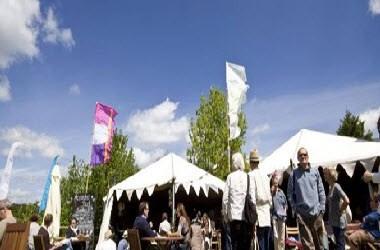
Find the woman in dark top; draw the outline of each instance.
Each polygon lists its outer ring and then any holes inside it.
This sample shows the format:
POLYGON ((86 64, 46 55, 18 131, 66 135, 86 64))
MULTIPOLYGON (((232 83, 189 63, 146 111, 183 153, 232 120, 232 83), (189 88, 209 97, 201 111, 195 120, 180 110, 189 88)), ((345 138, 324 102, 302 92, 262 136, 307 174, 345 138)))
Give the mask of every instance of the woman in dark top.
POLYGON ((329 213, 328 214, 329 219, 329 223, 333 230, 333 233, 335 237, 336 249, 339 250, 345 250, 345 234, 346 228, 348 223, 346 215, 346 209, 349 203, 350 203, 349 199, 346 194, 338 183, 336 183, 338 176, 336 169, 332 168, 325 168, 324 171, 325 178, 329 185, 328 202, 329 213))
POLYGON ((72 239, 72 246, 73 250, 84 250, 85 248, 86 243, 83 241, 78 241, 76 237, 80 234, 80 232, 77 226, 78 226, 78 220, 74 217, 72 217, 70 221, 70 225, 67 231, 66 232, 66 238, 74 238, 76 239, 72 239))

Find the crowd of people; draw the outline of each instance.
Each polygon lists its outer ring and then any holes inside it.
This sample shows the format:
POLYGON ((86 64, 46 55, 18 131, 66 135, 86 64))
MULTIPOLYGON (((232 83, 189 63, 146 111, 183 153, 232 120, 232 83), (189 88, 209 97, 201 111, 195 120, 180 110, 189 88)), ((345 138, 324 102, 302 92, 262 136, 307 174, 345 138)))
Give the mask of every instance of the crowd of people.
MULTIPOLYGON (((78 239, 79 231, 78 226, 77 228, 78 221, 75 217, 71 218, 70 225, 66 232, 66 237, 62 240, 53 242, 51 230, 51 226, 53 222, 53 218, 52 214, 47 213, 43 219, 43 222, 40 226, 38 223, 40 217, 36 214, 32 215, 29 220, 30 224, 29 226, 28 245, 27 249, 31 250, 35 250, 34 243, 34 236, 41 236, 43 245, 46 250, 85 250, 86 243, 78 239)), ((13 215, 12 210, 12 206, 11 202, 7 199, 0 201, 0 246, 6 229, 7 224, 17 223, 17 219, 13 215)))
MULTIPOLYGON (((245 163, 242 154, 237 153, 232 156, 232 172, 228 175, 223 196, 223 208, 225 222, 231 232, 231 243, 225 242, 225 249, 242 250, 252 249, 256 242, 260 250, 276 249, 285 249, 286 241, 285 237, 287 214, 287 210, 291 209, 291 214, 295 217, 303 249, 346 249, 347 244, 353 249, 364 249, 367 243, 372 243, 380 239, 380 233, 379 229, 380 215, 378 211, 378 202, 379 196, 375 193, 372 197, 371 204, 372 212, 363 218, 363 223, 357 223, 356 227, 346 230, 351 215, 349 206, 350 201, 346 193, 337 182, 338 174, 335 168, 327 167, 323 168, 323 176, 328 185, 328 189, 326 193, 318 168, 314 168, 310 165, 308 152, 306 148, 300 148, 297 153, 298 163, 296 167, 291 164, 291 170, 288 178, 286 195, 279 187, 279 180, 283 177, 276 173, 270 176, 265 175, 259 167, 259 159, 257 151, 250 152, 250 165, 251 169, 248 174, 244 171, 245 163), (246 203, 246 197, 250 198, 256 206, 257 222, 253 225, 249 223, 245 215, 246 203), (323 216, 328 209, 328 219, 324 221, 323 216), (249 186, 249 195, 247 196, 247 186, 249 186)), ((365 172, 362 180, 368 182, 372 181, 380 183, 380 174, 365 172)))
MULTIPOLYGON (((148 202, 140 202, 138 210, 138 216, 134 219, 133 228, 139 231, 141 249, 151 249, 152 247, 150 241, 145 241, 141 238, 148 237, 163 237, 167 236, 178 237, 181 239, 168 243, 168 247, 172 250, 207 250, 211 249, 211 241, 212 233, 215 229, 215 222, 209 217, 207 213, 202 214, 199 210, 191 221, 190 218, 183 203, 179 203, 177 204, 175 213, 177 217, 177 223, 174 228, 168 221, 168 215, 165 211, 162 215, 162 220, 157 231, 153 229, 153 225, 149 220, 149 215, 150 207, 148 202)), ((99 250, 127 250, 131 248, 127 240, 123 239, 117 243, 116 243, 113 231, 111 228, 105 233, 105 239, 98 247, 99 250)), ((128 231, 125 230, 122 238, 128 238, 128 231)))
MULTIPOLYGON (((373 243, 380 239, 379 189, 371 197, 370 207, 372 211, 363 218, 362 222, 352 223, 348 226, 352 218, 350 214, 350 199, 338 182, 338 171, 334 168, 326 166, 323 170, 323 176, 328 186, 323 185, 321 173, 309 164, 309 155, 306 148, 300 148, 297 153, 298 165, 290 164, 291 170, 287 179, 286 193, 279 186, 283 176, 276 172, 270 176, 266 175, 260 168, 260 158, 256 150, 251 152, 249 158, 250 172, 245 171, 245 161, 242 153, 235 153, 232 157, 232 171, 227 177, 222 200, 222 222, 223 249, 230 250, 245 250, 252 249, 253 245, 257 244, 260 250, 280 250, 286 248, 286 224, 289 210, 295 219, 299 232, 299 239, 302 243, 303 249, 345 249, 348 244, 352 250, 362 249, 369 243, 373 243), (245 211, 248 198, 254 205, 258 220, 253 224, 248 222, 245 211), (327 220, 323 221, 325 212, 329 213, 327 220)), ((169 223, 167 212, 162 213, 162 219, 157 231, 153 229, 153 225, 149 220, 149 213, 150 207, 148 202, 140 202, 138 209, 138 216, 134 219, 133 228, 139 231, 140 238, 146 237, 181 236, 181 240, 170 242, 170 250, 206 250, 211 249, 211 239, 215 228, 215 224, 206 213, 197 212, 194 218, 190 219, 183 203, 177 203, 176 210, 177 222, 174 227, 169 223)), ((76 250, 85 250, 84 243, 76 240, 79 234, 77 218, 71 218, 65 239, 53 244, 49 231, 54 217, 50 214, 45 214, 42 226, 38 224, 38 215, 33 215, 30 219, 29 249, 34 249, 33 236, 38 235, 42 236, 45 249, 76 250)), ((104 235, 105 240, 99 245, 98 250, 129 250, 128 231, 125 230, 119 242, 114 241, 114 234, 110 228, 104 235)), ((7 223, 17 223, 12 213, 11 204, 8 200, 2 200, 0 204, 0 245, 7 223)), ((366 171, 361 179, 366 182, 380 183, 380 174, 371 173, 366 171)), ((140 241, 143 249, 149 248, 150 241, 140 241)))

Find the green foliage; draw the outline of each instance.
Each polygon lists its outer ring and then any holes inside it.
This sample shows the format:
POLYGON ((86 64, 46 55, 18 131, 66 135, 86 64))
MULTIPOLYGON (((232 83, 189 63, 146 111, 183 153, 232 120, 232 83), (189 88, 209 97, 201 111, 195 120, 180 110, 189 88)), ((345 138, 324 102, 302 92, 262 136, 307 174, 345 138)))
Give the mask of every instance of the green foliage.
POLYGON ((359 117, 354 115, 349 111, 346 111, 344 118, 340 120, 341 123, 337 131, 337 134, 340 135, 355 137, 359 139, 363 139, 368 141, 372 141, 373 139, 372 138, 373 134, 369 129, 366 133, 364 126, 364 121, 361 121, 359 117))
POLYGON ((97 167, 92 170, 92 174, 89 180, 89 191, 95 198, 95 232, 99 232, 101 224, 103 213, 103 197, 107 195, 109 188, 137 172, 137 165, 136 167, 133 151, 132 149, 127 149, 127 143, 128 141, 127 136, 123 136, 120 131, 113 137, 113 145, 111 153, 111 160, 107 163, 101 166, 97 167))
POLYGON ((75 156, 73 156, 73 161, 71 166, 69 166, 67 176, 62 178, 61 183, 61 226, 68 226, 72 213, 72 202, 75 195, 80 194, 84 194, 86 191, 86 178, 89 173, 90 175, 90 170, 89 165, 82 160, 77 160, 75 156))
POLYGON ((43 221, 42 220, 43 214, 38 214, 38 210, 39 208, 37 202, 36 203, 22 204, 13 204, 12 207, 12 212, 13 216, 17 219, 17 222, 21 223, 25 223, 29 221, 30 217, 34 214, 40 215, 39 216, 39 222, 43 221))
MULTIPOLYGON (((187 156, 190 162, 223 179, 229 174, 227 153, 229 129, 227 122, 227 96, 220 90, 215 88, 211 88, 208 97, 202 96, 200 100, 200 106, 196 112, 196 118, 191 120, 191 125, 189 133, 191 143, 191 147, 187 149, 187 156)), ((245 139, 244 139, 247 127, 245 115, 242 113, 239 114, 239 126, 241 129, 241 133, 239 137, 231 141, 230 140, 231 154, 237 152, 241 151, 241 147, 245 143, 245 139)))
POLYGON ((64 177, 61 183, 62 204, 61 224, 66 226, 72 213, 72 200, 76 194, 84 194, 86 191, 87 177, 88 175, 88 187, 87 194, 93 195, 95 198, 95 204, 94 233, 99 233, 101 223, 103 214, 103 199, 107 194, 109 188, 137 172, 133 150, 127 148, 128 137, 124 135, 123 136, 121 131, 117 131, 113 138, 113 141, 110 161, 105 164, 100 165, 94 168, 91 167, 83 161, 78 161, 74 159, 73 163, 69 168, 68 175, 64 177))

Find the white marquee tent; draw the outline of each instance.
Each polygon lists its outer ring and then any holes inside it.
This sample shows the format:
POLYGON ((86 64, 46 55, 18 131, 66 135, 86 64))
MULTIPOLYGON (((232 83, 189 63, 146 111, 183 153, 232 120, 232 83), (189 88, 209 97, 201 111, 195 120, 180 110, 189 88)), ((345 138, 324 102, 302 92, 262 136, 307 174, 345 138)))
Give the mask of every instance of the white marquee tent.
POLYGON ((306 129, 301 129, 301 130, 278 148, 270 155, 263 160, 259 167, 268 174, 272 173, 275 171, 284 171, 289 167, 291 158, 295 164, 297 161, 297 152, 300 147, 304 147, 308 150, 309 156, 309 162, 314 166, 332 166, 340 163, 345 169, 348 175, 352 176, 356 162, 359 161, 370 171, 377 156, 380 156, 380 142, 370 142, 356 139, 356 138, 344 136, 339 136, 306 129))
MULTIPOLYGON (((207 172, 188 162, 184 159, 172 153, 170 153, 154 163, 142 169, 134 175, 117 184, 110 189, 106 198, 102 223, 100 230, 98 245, 104 240, 104 234, 108 228, 112 210, 113 198, 114 192, 118 201, 124 191, 130 201, 134 191, 138 199, 140 199, 145 189, 150 197, 154 193, 155 188, 166 184, 173 183, 173 189, 175 193, 177 192, 179 187, 182 186, 188 195, 190 191, 191 186, 198 197, 201 189, 202 189, 207 198, 210 189, 216 192, 223 191, 225 184, 223 181, 207 172)), ((173 202, 173 207, 175 203, 173 202)))

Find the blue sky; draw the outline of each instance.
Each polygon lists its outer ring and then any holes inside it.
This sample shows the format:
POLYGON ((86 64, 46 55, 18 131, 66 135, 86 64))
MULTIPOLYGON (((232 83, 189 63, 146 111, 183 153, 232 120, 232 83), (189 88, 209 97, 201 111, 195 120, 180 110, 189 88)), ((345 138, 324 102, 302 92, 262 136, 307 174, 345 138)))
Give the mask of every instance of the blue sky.
POLYGON ((356 1, 351 0, 239 1, 212 0, 208 1, 116 1, 32 0, 24 1, 0 0, 0 118, 0 166, 4 166, 11 142, 25 141, 27 145, 16 153, 11 184, 10 198, 20 203, 39 200, 50 163, 55 154, 61 154, 60 164, 67 167, 73 154, 88 161, 95 103, 99 101, 111 105, 118 110, 117 125, 130 137, 129 146, 134 147, 138 163, 143 166, 170 151, 183 155, 187 147, 187 134, 190 118, 194 116, 201 95, 206 95, 212 85, 225 90, 225 61, 245 65, 249 87, 244 107, 248 120, 246 152, 256 146, 264 157, 300 129, 305 128, 334 133, 346 109, 363 117, 369 129, 374 129, 380 109, 380 0, 356 1))

